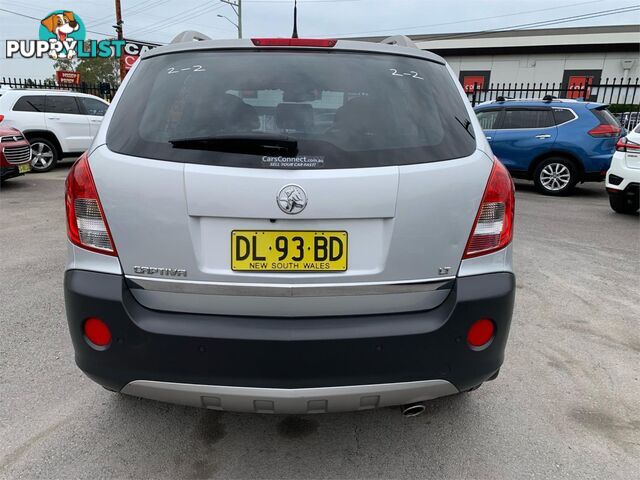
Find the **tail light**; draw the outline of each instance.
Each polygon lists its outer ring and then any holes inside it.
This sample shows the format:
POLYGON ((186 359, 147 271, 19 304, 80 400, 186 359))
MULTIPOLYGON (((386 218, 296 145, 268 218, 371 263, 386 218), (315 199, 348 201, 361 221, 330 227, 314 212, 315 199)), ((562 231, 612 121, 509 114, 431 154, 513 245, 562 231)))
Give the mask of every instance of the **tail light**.
POLYGON ((616 151, 625 152, 640 152, 640 144, 631 141, 626 137, 621 137, 617 142, 615 146, 616 151))
POLYGON ((337 39, 314 39, 292 38, 251 38, 252 41, 255 46, 297 46, 320 47, 328 48, 336 46, 337 39))
POLYGON ((593 137, 599 137, 597 138, 606 137, 615 137, 619 135, 621 131, 621 128, 615 125, 607 124, 601 124, 588 131, 588 134, 593 137))
POLYGON ((75 163, 70 170, 66 180, 66 198, 67 228, 69 240, 74 244, 88 250, 116 257, 117 254, 96 189, 89 165, 87 154, 85 152, 75 163))
POLYGON ((513 235, 513 226, 515 202, 514 184, 508 171, 498 159, 494 159, 493 165, 476 219, 465 249, 463 258, 470 258, 488 254, 504 248, 511 242, 513 235))

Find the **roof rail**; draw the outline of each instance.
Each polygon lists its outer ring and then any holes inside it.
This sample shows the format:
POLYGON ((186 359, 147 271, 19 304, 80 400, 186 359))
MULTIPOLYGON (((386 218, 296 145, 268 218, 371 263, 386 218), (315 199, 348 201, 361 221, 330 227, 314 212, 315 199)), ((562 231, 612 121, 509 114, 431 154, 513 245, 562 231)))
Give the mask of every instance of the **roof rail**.
POLYGON ((178 43, 198 41, 211 40, 211 38, 206 35, 196 31, 192 30, 188 30, 180 33, 169 43, 173 44, 178 43))
POLYGON ((404 35, 396 35, 394 36, 388 37, 382 40, 380 43, 385 44, 401 46, 403 47, 418 48, 418 46, 408 37, 404 35))
POLYGON ((567 102, 574 103, 578 103, 579 101, 575 99, 561 98, 556 97, 551 95, 547 95, 541 98, 526 97, 520 98, 511 98, 498 95, 495 100, 490 100, 482 103, 493 103, 516 102, 543 102, 547 103, 558 102, 564 103, 567 102))

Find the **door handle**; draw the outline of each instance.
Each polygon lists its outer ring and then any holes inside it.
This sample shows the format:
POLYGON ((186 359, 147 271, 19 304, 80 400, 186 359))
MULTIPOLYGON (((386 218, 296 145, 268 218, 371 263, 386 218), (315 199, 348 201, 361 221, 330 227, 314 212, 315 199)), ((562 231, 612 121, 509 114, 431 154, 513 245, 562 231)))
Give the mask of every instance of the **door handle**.
POLYGON ((91 120, 92 123, 100 123, 103 121, 101 120, 91 120))
POLYGON ((60 117, 48 117, 49 120, 60 120, 60 117))
POLYGON ((536 135, 535 138, 540 139, 544 139, 551 138, 551 135, 549 134, 538 134, 540 135, 536 135))
POLYGON ((491 140, 493 138, 490 136, 486 136, 487 141, 488 140, 491 140))

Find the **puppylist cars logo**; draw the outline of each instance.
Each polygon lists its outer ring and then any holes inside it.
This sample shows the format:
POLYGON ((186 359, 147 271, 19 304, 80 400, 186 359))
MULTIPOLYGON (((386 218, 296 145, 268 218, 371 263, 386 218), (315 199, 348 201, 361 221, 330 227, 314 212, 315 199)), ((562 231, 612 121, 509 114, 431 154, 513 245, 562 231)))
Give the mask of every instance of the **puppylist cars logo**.
POLYGON ((18 54, 25 58, 42 58, 46 55, 53 59, 71 59, 75 57, 80 59, 98 57, 106 58, 111 57, 119 58, 123 55, 138 56, 151 47, 134 43, 129 43, 124 40, 111 39, 99 40, 86 40, 86 30, 83 22, 77 14, 68 10, 55 10, 40 21, 38 40, 7 40, 5 44, 6 58, 12 58, 18 54))

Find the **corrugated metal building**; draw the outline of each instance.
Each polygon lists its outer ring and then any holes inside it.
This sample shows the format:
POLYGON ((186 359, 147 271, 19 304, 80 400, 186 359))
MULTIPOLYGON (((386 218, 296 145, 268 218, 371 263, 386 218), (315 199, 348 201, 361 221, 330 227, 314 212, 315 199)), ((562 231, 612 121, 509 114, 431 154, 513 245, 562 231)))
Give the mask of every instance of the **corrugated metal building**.
MULTIPOLYGON (((478 32, 424 35, 411 35, 412 40, 422 49, 429 50, 444 57, 459 76, 462 84, 468 89, 473 89, 474 82, 480 86, 501 83, 561 83, 566 86, 590 84, 598 84, 605 81, 635 79, 640 76, 640 25, 540 29, 508 31, 488 33, 478 32)), ((379 41, 385 37, 367 37, 360 40, 379 41)))

